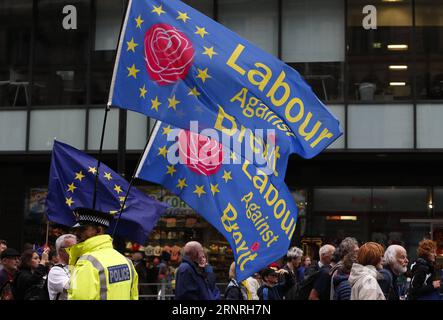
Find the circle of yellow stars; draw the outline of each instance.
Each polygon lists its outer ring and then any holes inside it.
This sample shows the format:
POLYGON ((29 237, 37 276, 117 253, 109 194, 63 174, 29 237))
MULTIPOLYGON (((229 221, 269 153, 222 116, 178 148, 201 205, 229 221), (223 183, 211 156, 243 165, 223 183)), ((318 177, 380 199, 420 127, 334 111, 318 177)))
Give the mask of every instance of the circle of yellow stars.
MULTIPOLYGON (((203 85, 207 80, 212 78, 208 68, 197 68, 195 77, 201 80, 203 85)), ((134 62, 132 65, 126 67, 128 73, 127 77, 132 78, 137 80, 141 68, 138 68, 134 62)), ((178 113, 177 107, 181 101, 174 95, 167 98, 167 109, 172 109, 178 113)), ((141 43, 137 43, 133 36, 126 43, 126 51, 129 52, 135 53, 141 43)), ((182 23, 186 24, 193 20, 188 13, 177 10, 176 19, 182 23)), ((159 100, 158 96, 152 96, 150 99, 150 104, 149 109, 159 113, 159 108, 163 102, 159 100)), ((195 25, 194 33, 203 39, 210 34, 204 26, 195 25)), ((216 55, 218 55, 213 46, 203 46, 204 51, 201 53, 211 59, 216 55)), ((152 5, 149 13, 160 16, 166 13, 162 5, 152 5)), ((144 83, 142 87, 138 87, 139 92, 138 93, 140 99, 146 99, 146 95, 149 91, 144 83)), ((188 96, 193 96, 197 98, 202 94, 195 85, 193 88, 189 88, 188 96)), ((144 22, 140 13, 134 20, 136 29, 141 29, 144 22)))

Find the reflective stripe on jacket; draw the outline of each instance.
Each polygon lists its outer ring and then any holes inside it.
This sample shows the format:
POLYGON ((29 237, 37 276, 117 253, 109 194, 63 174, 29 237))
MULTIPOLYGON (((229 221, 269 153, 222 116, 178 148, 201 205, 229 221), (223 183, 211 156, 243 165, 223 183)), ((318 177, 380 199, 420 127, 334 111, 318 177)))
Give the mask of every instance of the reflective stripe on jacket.
POLYGON ((131 261, 114 249, 112 243, 112 238, 108 235, 98 235, 67 249, 70 256, 70 264, 75 266, 71 278, 70 287, 68 291, 68 300, 138 300, 138 275, 131 261))

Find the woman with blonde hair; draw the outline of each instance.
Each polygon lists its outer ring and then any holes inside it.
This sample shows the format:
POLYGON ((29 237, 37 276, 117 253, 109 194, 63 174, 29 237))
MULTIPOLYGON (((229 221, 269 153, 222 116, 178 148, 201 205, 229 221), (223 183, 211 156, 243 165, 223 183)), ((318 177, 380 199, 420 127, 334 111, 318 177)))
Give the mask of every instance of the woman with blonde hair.
POLYGON ((361 246, 358 252, 357 259, 357 263, 353 264, 349 278, 349 282, 351 286, 351 300, 385 300, 385 297, 376 279, 379 277, 378 270, 382 269, 382 260, 384 253, 384 249, 380 244, 373 242, 368 242, 361 246))
POLYGON ((436 251, 437 247, 435 242, 428 239, 420 241, 417 251, 418 258, 411 266, 412 280, 408 295, 408 300, 440 300, 439 290, 440 286, 440 281, 436 280, 436 276, 434 268, 436 257, 436 251))

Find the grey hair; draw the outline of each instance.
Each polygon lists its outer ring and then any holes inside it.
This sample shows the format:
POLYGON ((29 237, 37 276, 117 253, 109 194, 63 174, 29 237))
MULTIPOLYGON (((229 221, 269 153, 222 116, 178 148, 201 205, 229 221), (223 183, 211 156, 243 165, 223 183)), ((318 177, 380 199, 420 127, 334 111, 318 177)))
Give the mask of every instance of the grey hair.
POLYGON ((327 244, 323 246, 319 249, 319 256, 321 259, 321 256, 325 254, 329 251, 335 251, 335 247, 329 244, 327 244))
POLYGON ((289 249, 287 253, 287 258, 289 259, 298 258, 303 256, 303 252, 300 248, 296 247, 293 247, 289 249))
POLYGON ((346 237, 346 238, 342 240, 338 248, 339 252, 339 256, 340 260, 344 258, 347 254, 353 252, 356 246, 357 248, 358 246, 358 242, 355 238, 351 237, 346 237))
POLYGON ((400 249, 406 251, 405 248, 399 245, 390 245, 386 250, 384 256, 384 265, 390 265, 396 262, 396 255, 398 250, 400 249))
POLYGON ((64 234, 57 238, 55 245, 56 247, 56 251, 57 253, 64 244, 66 239, 72 239, 76 240, 77 239, 75 235, 71 234, 64 234))

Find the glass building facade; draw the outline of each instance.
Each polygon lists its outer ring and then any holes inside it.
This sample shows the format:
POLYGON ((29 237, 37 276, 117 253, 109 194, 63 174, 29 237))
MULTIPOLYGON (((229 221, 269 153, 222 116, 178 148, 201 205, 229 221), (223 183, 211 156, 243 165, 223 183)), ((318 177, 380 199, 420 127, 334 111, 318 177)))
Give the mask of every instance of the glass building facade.
MULTIPOLYGON (((336 242, 345 236, 354 236, 363 241, 374 240, 386 244, 403 243, 413 256, 418 241, 424 236, 433 237, 443 225, 443 172, 442 167, 443 154, 443 0, 187 0, 188 4, 231 29, 296 69, 341 122, 345 134, 315 159, 291 158, 286 179, 300 208, 299 224, 293 241, 300 245, 306 239, 336 242)), ((28 240, 25 222, 31 211, 29 203, 36 200, 34 191, 46 188, 53 138, 59 139, 94 155, 99 148, 104 112, 109 90, 119 33, 127 2, 122 0, 0 0, 0 167, 5 176, 0 185, 0 238, 9 238, 19 246, 28 240), (65 21, 73 11, 76 21, 65 21), (16 232, 18 224, 23 230, 16 232)), ((130 177, 154 122, 142 115, 113 108, 108 116, 104 146, 104 162, 130 177)))

